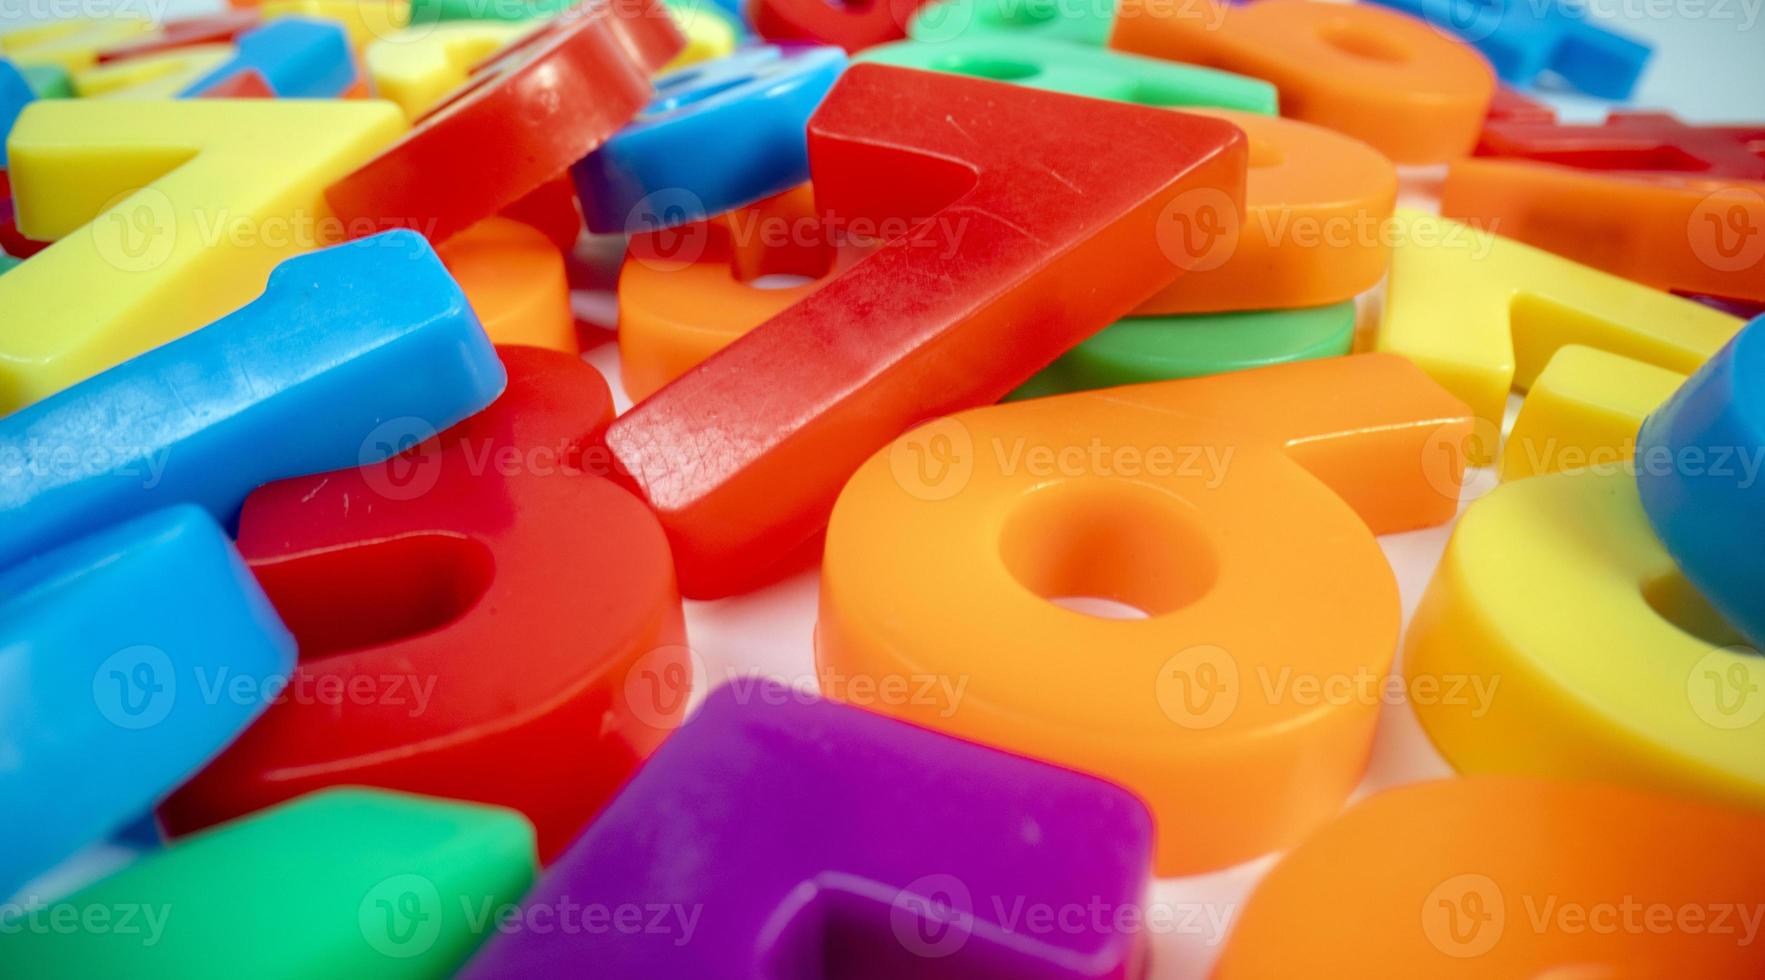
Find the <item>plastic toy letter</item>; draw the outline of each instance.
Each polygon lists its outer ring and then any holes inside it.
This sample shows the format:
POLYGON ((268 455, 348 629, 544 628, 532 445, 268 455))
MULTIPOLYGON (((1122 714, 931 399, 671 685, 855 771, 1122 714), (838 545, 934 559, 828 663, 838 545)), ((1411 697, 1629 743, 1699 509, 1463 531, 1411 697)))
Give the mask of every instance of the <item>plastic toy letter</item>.
POLYGON ((249 302, 280 260, 317 246, 328 214, 321 195, 323 188, 397 135, 405 123, 395 107, 376 101, 189 100, 146 102, 79 99, 36 101, 22 113, 10 137, 10 173, 20 233, 55 244, 0 278, 0 309, 6 310, 6 330, 0 334, 0 414, 29 404, 199 327, 249 302))
POLYGON ((605 452, 595 441, 612 414, 611 396, 597 371, 574 356, 529 347, 500 348, 509 372, 509 389, 491 407, 439 436, 415 419, 391 420, 378 436, 396 446, 420 447, 380 464, 269 484, 250 495, 240 519, 239 547, 301 644, 302 658, 289 683, 294 690, 355 692, 342 699, 285 698, 161 809, 168 831, 187 832, 324 786, 353 783, 495 803, 523 811, 535 824, 541 856, 549 860, 569 842, 680 719, 690 690, 682 615, 665 538, 654 516, 626 491, 596 476, 605 452))
POLYGON ((1389 355, 1362 355, 1019 402, 957 414, 914 429, 863 464, 839 497, 827 534, 816 637, 820 674, 867 686, 928 671, 968 682, 955 705, 896 698, 874 708, 921 725, 1112 779, 1146 799, 1158 822, 1157 871, 1166 876, 1218 869, 1294 843, 1336 813, 1363 773, 1400 627, 1396 583, 1373 535, 1441 523, 1456 512, 1463 461, 1455 446, 1472 432, 1469 410, 1409 362, 1389 355), (1150 618, 1104 619, 1062 607, 1056 599, 1103 598, 1138 608, 1150 618))
MULTIPOLYGON (((1749 648, 1687 581, 1649 526, 1631 473, 1606 469, 1556 473, 1506 483, 1471 506, 1460 520, 1410 626, 1404 664, 1410 677, 1499 679, 1499 694, 1487 700, 1438 698, 1413 702, 1417 717, 1442 754, 1460 771, 1521 773, 1620 782, 1758 807, 1765 806, 1765 659, 1749 648)), ((1717 526, 1739 548, 1758 546, 1742 527, 1717 526)))
POLYGON ((137 975, 200 980, 300 980, 320 975, 418 980, 448 978, 496 925, 495 912, 518 900, 534 877, 533 830, 520 815, 502 808, 364 789, 341 789, 312 794, 157 852, 69 897, 23 913, 0 938, 7 973, 45 980, 70 980, 137 975), (48 928, 70 914, 77 923, 102 914, 110 929, 48 928), (127 930, 120 910, 137 910, 127 930), (33 913, 44 925, 30 929, 33 913))
POLYGON ((488 405, 506 384, 503 367, 463 296, 421 235, 401 230, 292 259, 274 271, 262 297, 210 326, 124 363, 25 410, 0 418, 0 499, 0 568, 103 524, 178 502, 196 502, 229 527, 248 493, 266 481, 376 462, 407 447, 379 437, 391 424, 445 428, 488 405))
MULTIPOLYGON (((1470 405, 1492 435, 1501 420, 1510 389, 1527 389, 1556 351, 1566 344, 1582 344, 1686 374, 1696 369, 1738 331, 1742 321, 1698 303, 1661 292, 1469 226, 1414 211, 1398 211, 1389 283, 1375 348, 1407 356, 1470 405)), ((1492 460, 1495 448, 1492 438, 1479 448, 1474 463, 1492 460)))
POLYGON ((585 0, 575 9, 511 43, 414 123, 408 135, 328 188, 325 195, 337 214, 350 221, 415 228, 438 243, 515 202, 566 170, 634 117, 651 99, 650 75, 680 51, 683 41, 659 0, 614 3, 609 0, 585 0))
POLYGON ((1373 0, 1463 38, 1483 52, 1503 80, 1518 85, 1531 85, 1542 72, 1550 71, 1583 92, 1606 100, 1628 100, 1652 50, 1649 45, 1601 27, 1577 2, 1536 5, 1520 0, 1497 0, 1463 5, 1451 0, 1373 0))
POLYGON ((1472 49, 1424 22, 1368 4, 1345 4, 1307 0, 1263 0, 1243 5, 1216 0, 1121 0, 1109 44, 1119 50, 1207 66, 1267 80, 1280 90, 1283 114, 1360 138, 1399 164, 1440 163, 1468 153, 1475 146, 1496 82, 1488 63, 1472 49))
MULTIPOLYGON (((295 643, 224 534, 211 518, 195 507, 179 505, 117 525, 0 572, 0 676, 7 679, 0 701, 0 744, 6 744, 6 765, 0 768, 0 797, 20 804, 0 808, 0 831, 8 842, 0 852, 0 892, 9 894, 80 847, 104 838, 144 813, 221 749, 262 710, 294 664, 295 643), (205 701, 200 686, 216 677, 245 678, 244 696, 205 701)), ((14 950, 0 937, 0 959, 15 965, 14 950)))
MULTIPOLYGON (((1643 504, 1654 529, 1691 582, 1760 650, 1765 650, 1765 472, 1765 320, 1764 315, 1751 323, 1646 421, 1639 436, 1638 484, 1643 504)), ((1765 691, 1747 692, 1765 702, 1765 691)))
POLYGON ((1757 941, 1765 898, 1765 815, 1606 785, 1510 777, 1473 777, 1429 782, 1386 790, 1359 803, 1286 856, 1257 885, 1235 919, 1230 940, 1212 973, 1214 980, 1264 980, 1271 977, 1350 976, 1371 980, 1526 978, 1533 980, 1638 980, 1668 977, 1744 980, 1765 976, 1765 945, 1757 941), (1320 913, 1352 908, 1352 916, 1320 913))
POLYGON ((1150 824, 1143 805, 1122 789, 1091 777, 995 751, 832 702, 807 701, 774 682, 757 681, 750 691, 724 686, 661 749, 526 899, 533 908, 667 908, 680 910, 651 929, 591 932, 569 927, 497 935, 464 971, 465 980, 571 976, 592 960, 596 976, 744 980, 757 977, 1011 977, 1020 980, 1132 980, 1144 972, 1146 931, 1114 925, 1144 912, 1139 903, 1148 881, 1150 824), (1009 908, 1088 909, 1055 927, 1034 914, 1011 921, 1009 908))
POLYGON ((654 230, 728 212, 797 186, 810 177, 804 127, 846 66, 845 53, 834 47, 755 45, 722 59, 665 75, 655 81, 656 97, 641 114, 570 168, 588 229, 598 233, 654 230))
POLYGON ((1246 146, 1241 132, 1225 122, 956 76, 867 64, 848 69, 809 124, 810 157, 817 203, 848 220, 915 223, 876 252, 642 402, 609 428, 609 447, 667 527, 686 595, 711 598, 740 590, 822 527, 841 485, 868 455, 923 418, 995 401, 1073 344, 1117 319, 1171 281, 1190 259, 1185 229, 1220 227, 1224 211, 1241 212, 1246 146))

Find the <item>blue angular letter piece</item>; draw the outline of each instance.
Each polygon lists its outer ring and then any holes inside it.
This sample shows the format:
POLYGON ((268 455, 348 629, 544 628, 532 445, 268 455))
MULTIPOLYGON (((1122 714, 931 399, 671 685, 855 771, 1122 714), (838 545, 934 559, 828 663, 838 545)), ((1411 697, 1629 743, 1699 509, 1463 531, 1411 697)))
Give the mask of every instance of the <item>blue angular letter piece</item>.
POLYGON ((223 749, 280 691, 295 661, 295 641, 214 519, 196 507, 181 504, 117 525, 0 573, 0 801, 0 895, 7 895, 77 850, 128 825, 223 749))
POLYGON ((6 139, 17 118, 27 104, 36 98, 34 91, 25 77, 13 63, 0 58, 0 169, 7 167, 6 139))
POLYGON ((1554 0, 1540 5, 1527 0, 1372 0, 1381 5, 1418 17, 1476 46, 1488 58, 1501 79, 1515 85, 1528 85, 1546 70, 1556 73, 1578 90, 1604 99, 1628 99, 1651 53, 1651 46, 1593 24, 1577 0, 1554 0))
POLYGON ((836 47, 782 47, 762 44, 674 72, 656 80, 657 97, 642 114, 571 168, 588 228, 594 232, 640 232, 679 225, 742 207, 809 180, 806 124, 846 65, 845 53, 836 47))
POLYGON ((0 420, 0 568, 127 517, 179 502, 197 502, 230 528, 248 492, 273 480, 378 462, 467 417, 492 402, 506 384, 505 369, 462 293, 423 237, 400 229, 287 260, 273 270, 264 293, 247 306, 181 339, 145 353, 0 420))
POLYGON ((236 42, 238 53, 233 59, 183 90, 180 96, 195 96, 243 71, 255 68, 278 98, 326 98, 340 96, 356 79, 356 68, 345 31, 340 24, 330 21, 292 17, 280 18, 241 35, 236 42))
POLYGON ((1761 650, 1765 650, 1765 483, 1765 390, 1765 315, 1751 321, 1668 400, 1645 420, 1638 438, 1636 466, 1641 502, 1655 531, 1684 574, 1726 619, 1761 650))

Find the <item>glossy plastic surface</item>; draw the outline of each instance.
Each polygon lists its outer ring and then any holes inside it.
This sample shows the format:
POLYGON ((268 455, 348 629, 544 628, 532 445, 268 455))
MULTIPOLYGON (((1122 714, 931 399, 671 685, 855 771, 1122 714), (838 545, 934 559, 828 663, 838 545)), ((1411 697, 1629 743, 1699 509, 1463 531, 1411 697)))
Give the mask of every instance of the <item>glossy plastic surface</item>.
POLYGON ((637 4, 588 0, 577 11, 525 36, 474 72, 466 83, 416 121, 410 134, 326 190, 326 199, 342 219, 367 221, 378 227, 411 226, 438 243, 510 204, 559 174, 628 122, 651 99, 650 75, 677 53, 683 41, 663 6, 654 1, 637 4))
POLYGON ((511 806, 534 821, 542 859, 556 855, 679 720, 686 696, 657 703, 637 680, 645 670, 672 677, 686 668, 682 614, 665 540, 653 514, 607 479, 595 439, 612 415, 611 397, 597 372, 573 356, 533 348, 504 347, 510 387, 490 408, 439 435, 419 418, 391 418, 375 432, 375 443, 407 452, 375 465, 270 484, 251 494, 240 520, 239 547, 302 646, 290 686, 316 695, 277 704, 234 745, 161 808, 168 830, 180 834, 329 785, 362 784, 511 806))
POLYGON ((17 461, 18 474, 0 483, 0 504, 10 516, 0 524, 0 565, 26 557, 97 526, 179 502, 195 502, 229 526, 249 491, 270 480, 377 462, 389 452, 372 437, 390 419, 422 420, 433 432, 489 405, 505 385, 504 370, 465 299, 422 237, 400 230, 290 260, 277 268, 260 298, 221 320, 0 420, 0 458, 17 461))
MULTIPOLYGON (((19 803, 0 810, 7 846, 0 850, 0 892, 8 895, 79 848, 125 827, 216 754, 265 708, 294 664, 294 641, 218 525, 198 508, 183 504, 114 525, 0 571, 0 673, 7 680, 0 701, 0 738, 7 746, 7 763, 0 771, 0 797, 19 803)), ((11 970, 16 951, 6 937, 0 947, 11 970)))
POLYGON ((810 176, 804 127, 846 65, 845 56, 838 48, 759 45, 666 75, 656 81, 656 99, 633 120, 570 168, 588 229, 596 233, 650 231, 720 214, 794 187, 810 176))
POLYGON ((204 980, 231 980, 243 976, 293 980, 318 976, 446 979, 496 927, 496 913, 518 899, 534 875, 533 830, 520 815, 501 808, 353 788, 313 794, 176 844, 37 912, 38 921, 105 922, 101 929, 22 928, 0 940, 9 968, 45 980, 82 980, 102 976, 146 975, 204 980))
POLYGON ((963 679, 961 701, 896 700, 874 708, 919 724, 1112 779, 1146 800, 1158 823, 1157 873, 1164 877, 1217 869, 1293 844, 1335 813, 1362 775, 1399 633, 1396 582, 1372 534, 1440 524, 1454 515, 1471 417, 1464 406, 1402 358, 1369 354, 1013 403, 929 421, 876 454, 846 483, 828 528, 816 638, 819 676, 870 685, 898 673, 963 679), (1143 611, 1145 618, 1097 618, 1059 604, 1077 598, 1110 600, 1143 611))
POLYGON ((1029 980, 1131 979, 1141 975, 1146 932, 1111 925, 1138 913, 1148 874, 1149 822, 1143 805, 1118 787, 1045 764, 1000 753, 842 705, 809 699, 774 682, 755 678, 724 685, 657 753, 605 813, 538 883, 524 905, 537 912, 566 906, 652 909, 651 927, 592 934, 562 930, 498 936, 466 969, 466 979, 571 976, 588 960, 608 977, 752 978, 827 975, 847 977, 1014 977, 1029 980), (1025 906, 1096 910, 1055 923, 1010 913, 1025 906))
POLYGON ((1647 419, 1639 434, 1637 475, 1642 503, 1654 529, 1689 580, 1759 649, 1765 649, 1765 483, 1760 482, 1765 465, 1765 316, 1754 320, 1647 419))
POLYGON ((840 487, 865 457, 923 418, 997 400, 1069 346, 1127 313, 1196 259, 1170 231, 1204 213, 1216 224, 1242 201, 1244 142, 1239 130, 1215 120, 882 65, 857 65, 847 71, 809 125, 810 152, 818 205, 845 218, 899 228, 877 252, 641 403, 609 428, 609 448, 668 529, 685 594, 704 598, 739 591, 823 526, 840 487))

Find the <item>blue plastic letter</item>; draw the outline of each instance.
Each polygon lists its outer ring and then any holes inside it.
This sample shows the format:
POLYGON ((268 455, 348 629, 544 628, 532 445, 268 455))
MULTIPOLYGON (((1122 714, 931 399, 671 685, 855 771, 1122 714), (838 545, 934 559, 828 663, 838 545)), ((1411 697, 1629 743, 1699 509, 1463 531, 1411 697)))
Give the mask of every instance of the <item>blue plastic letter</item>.
POLYGON ((196 507, 181 504, 117 525, 0 573, 0 802, 0 897, 77 850, 126 826, 224 748, 278 694, 295 662, 295 643, 248 569, 213 519, 196 507))
POLYGON ((1765 483, 1765 373, 1765 315, 1751 321, 1643 423, 1637 444, 1636 464, 1641 500, 1652 526, 1685 575, 1726 619, 1757 646, 1765 651, 1765 483))
POLYGON ((1543 71, 1550 70, 1584 93, 1607 99, 1628 99, 1653 49, 1648 45, 1595 25, 1577 0, 1553 0, 1542 5, 1526 0, 1373 0, 1379 4, 1425 20, 1477 47, 1487 57, 1502 80, 1517 85, 1531 84, 1543 71))
POLYGON ((280 18, 239 36, 236 42, 237 56, 184 90, 183 96, 196 95, 245 70, 256 70, 279 98, 326 98, 339 96, 356 80, 356 67, 344 28, 337 22, 300 18, 280 18))
POLYGON ((473 414, 493 401, 507 381, 502 364, 460 289, 420 234, 401 229, 288 260, 273 270, 264 293, 251 304, 183 338, 150 351, 0 420, 0 568, 116 521, 179 502, 195 502, 230 527, 248 492, 269 481, 382 461, 473 414))
POLYGON ((764 45, 738 50, 726 57, 693 65, 656 80, 657 97, 642 114, 571 168, 589 230, 599 233, 657 230, 719 214, 786 190, 809 179, 806 128, 809 119, 847 63, 843 51, 833 47, 786 48, 764 45))

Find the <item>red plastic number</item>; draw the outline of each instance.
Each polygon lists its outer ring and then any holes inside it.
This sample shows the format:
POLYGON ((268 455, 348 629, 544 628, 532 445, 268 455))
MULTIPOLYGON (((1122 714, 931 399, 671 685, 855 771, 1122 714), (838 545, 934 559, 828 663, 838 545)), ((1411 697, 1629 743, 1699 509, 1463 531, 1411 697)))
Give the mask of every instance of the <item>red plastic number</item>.
POLYGON ((995 401, 1078 341, 1119 318, 1174 279, 1192 247, 1217 245, 1241 205, 1246 153, 1243 133, 1224 121, 950 75, 862 63, 849 69, 808 124, 811 173, 820 210, 890 238, 879 250, 635 407, 608 430, 609 448, 668 529, 685 594, 695 597, 725 595, 753 584, 769 566, 824 527, 838 489, 867 457, 921 420, 995 401))
MULTIPOLYGON (((542 858, 565 846, 681 717, 687 686, 682 614, 665 540, 653 516, 627 492, 593 474, 595 456, 582 457, 613 413, 608 387, 593 368, 568 355, 533 348, 501 347, 510 386, 494 405, 417 450, 378 465, 274 483, 255 491, 243 508, 238 545, 300 644, 300 663, 275 704, 245 735, 162 807, 171 831, 185 833, 324 786, 359 784, 510 806, 534 820, 542 858), (670 683, 653 689, 644 683, 650 673, 670 683)), ((426 436, 415 419, 393 419, 376 434, 394 445, 426 436)), ((215 690, 226 697, 227 679, 217 678, 215 690)))

